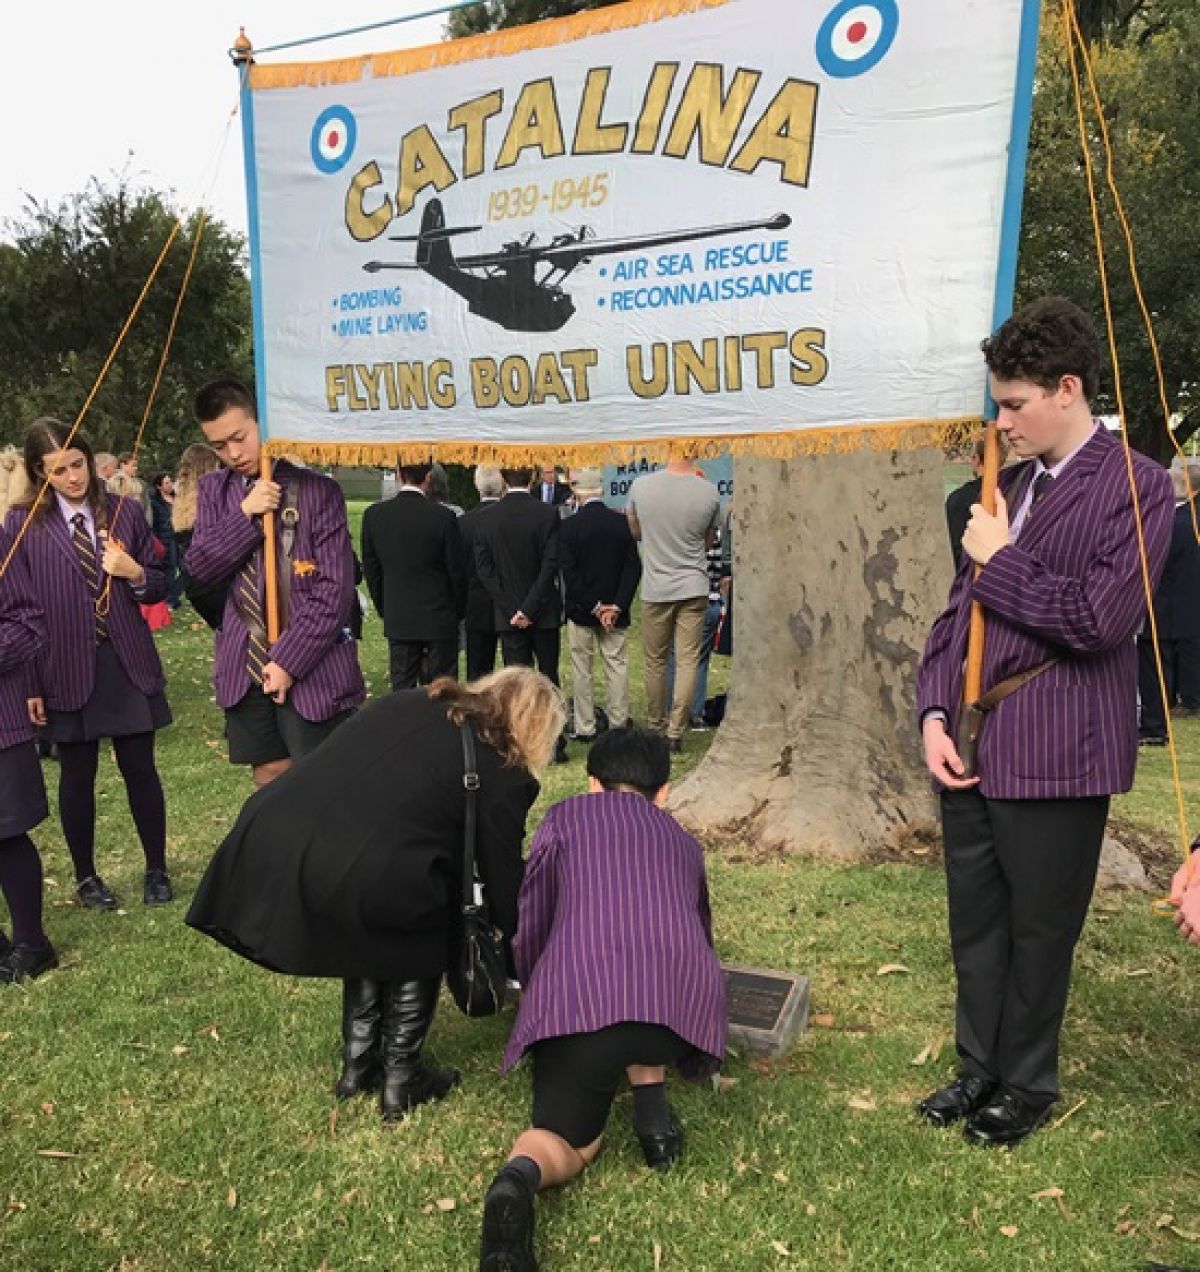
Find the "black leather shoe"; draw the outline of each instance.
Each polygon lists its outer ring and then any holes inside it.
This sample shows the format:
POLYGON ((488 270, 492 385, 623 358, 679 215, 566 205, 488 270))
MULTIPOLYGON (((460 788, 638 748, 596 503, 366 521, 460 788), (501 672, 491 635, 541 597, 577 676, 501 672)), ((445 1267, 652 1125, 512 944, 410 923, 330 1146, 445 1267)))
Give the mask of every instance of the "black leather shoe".
POLYGON ((485 1199, 479 1267, 480 1272, 538 1272, 534 1250, 535 1209, 534 1195, 524 1177, 517 1170, 501 1169, 489 1188, 485 1199))
POLYGON ((935 1091, 917 1104, 917 1112, 926 1120, 937 1127, 946 1127, 958 1120, 969 1117, 989 1101, 997 1088, 995 1081, 974 1075, 960 1074, 952 1083, 935 1091))
POLYGON ((349 979, 343 981, 342 1030, 342 1070, 335 1087, 335 1095, 340 1100, 347 1100, 360 1093, 378 1091, 381 1081, 380 1032, 382 1017, 384 987, 379 981, 368 979, 349 979))
POLYGON ((672 1110, 668 1110, 669 1120, 669 1129, 663 1132, 636 1133, 647 1166, 657 1171, 667 1171, 682 1155, 684 1140, 683 1130, 672 1110))
POLYGON ((76 885, 77 900, 84 908, 102 910, 115 910, 118 906, 118 899, 98 875, 91 875, 76 885))
POLYGON ((57 954, 48 940, 44 945, 37 947, 21 944, 14 945, 8 954, 0 960, 0 984, 10 983, 19 983, 36 978, 58 966, 57 954))
POLYGON ((964 1137, 970 1142, 984 1146, 1001 1147, 1012 1147, 1026 1139, 1048 1119, 1053 1102, 1045 1104, 1032 1104, 1011 1090, 1002 1088, 995 1097, 973 1115, 964 1128, 964 1137))
POLYGON ((462 1079, 456 1069, 432 1069, 421 1060, 422 1048, 436 1009, 441 977, 388 984, 383 994, 383 1017, 380 1038, 380 1048, 383 1066, 383 1080, 380 1097, 381 1112, 385 1121, 395 1121, 404 1117, 419 1105, 440 1100, 462 1079))
POLYGON ((170 904, 174 899, 174 893, 170 878, 165 870, 148 870, 145 875, 143 899, 144 904, 148 906, 160 906, 170 904))

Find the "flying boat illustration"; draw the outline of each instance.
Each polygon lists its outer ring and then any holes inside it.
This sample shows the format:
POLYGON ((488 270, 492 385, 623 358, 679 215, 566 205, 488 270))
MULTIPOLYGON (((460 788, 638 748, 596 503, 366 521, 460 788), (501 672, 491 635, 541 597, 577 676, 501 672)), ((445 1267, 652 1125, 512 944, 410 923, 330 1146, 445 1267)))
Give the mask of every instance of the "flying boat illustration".
POLYGON ((574 302, 562 285, 575 270, 598 256, 633 253, 673 244, 765 230, 779 233, 791 226, 791 216, 781 212, 765 219, 688 229, 672 230, 605 240, 597 238, 589 226, 553 237, 548 243, 538 243, 534 232, 502 245, 499 250, 455 257, 450 241, 453 237, 481 232, 482 226, 447 226, 441 201, 435 198, 426 202, 419 234, 390 236, 391 241, 416 243, 415 259, 410 262, 369 261, 362 268, 371 273, 386 270, 421 270, 466 299, 470 312, 512 331, 544 332, 561 330, 575 312, 574 302))

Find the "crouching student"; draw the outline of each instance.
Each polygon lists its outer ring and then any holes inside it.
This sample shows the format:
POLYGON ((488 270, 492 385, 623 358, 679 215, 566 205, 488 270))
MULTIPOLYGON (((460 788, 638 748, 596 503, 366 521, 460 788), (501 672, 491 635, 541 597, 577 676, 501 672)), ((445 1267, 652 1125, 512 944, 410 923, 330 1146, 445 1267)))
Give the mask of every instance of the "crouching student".
POLYGON ((535 836, 521 889, 514 959, 524 992, 503 1065, 509 1070, 528 1050, 533 1062, 533 1127, 520 1135, 485 1196, 480 1272, 534 1272, 534 1196, 540 1188, 564 1184, 595 1160, 612 1103, 624 1075, 632 1085, 634 1129, 648 1167, 665 1171, 682 1154, 683 1132, 666 1098, 666 1066, 673 1063, 685 1078, 702 1081, 718 1070, 725 1051, 727 1020, 722 971, 712 945, 710 910, 702 848, 664 809, 671 761, 666 739, 638 727, 623 727, 604 733, 588 755, 589 793, 552 806, 535 836))

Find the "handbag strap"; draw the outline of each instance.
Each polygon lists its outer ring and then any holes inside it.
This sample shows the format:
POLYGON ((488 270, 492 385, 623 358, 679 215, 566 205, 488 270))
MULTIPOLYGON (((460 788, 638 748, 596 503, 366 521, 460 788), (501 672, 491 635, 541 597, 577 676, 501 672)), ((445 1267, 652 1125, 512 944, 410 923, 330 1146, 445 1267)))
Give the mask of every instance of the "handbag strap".
POLYGON ((982 696, 975 705, 982 713, 990 712, 1003 700, 1060 661, 1056 656, 1033 667, 1005 679, 982 696))
POLYGON ((475 741, 471 727, 465 723, 460 726, 464 764, 463 783, 465 794, 462 903, 464 910, 474 907, 475 901, 474 889, 477 827, 477 797, 480 781, 477 769, 475 741))

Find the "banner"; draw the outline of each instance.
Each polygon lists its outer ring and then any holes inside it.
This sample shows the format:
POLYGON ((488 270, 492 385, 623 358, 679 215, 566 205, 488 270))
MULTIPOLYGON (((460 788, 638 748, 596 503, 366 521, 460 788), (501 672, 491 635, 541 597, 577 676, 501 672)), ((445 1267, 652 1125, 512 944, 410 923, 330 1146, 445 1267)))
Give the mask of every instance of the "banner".
POLYGON ((920 423, 937 431, 979 417, 985 387, 978 341, 991 330, 1003 236, 1014 252, 1016 224, 1003 225, 1010 136, 1030 90, 1018 84, 1018 55, 1037 3, 1017 0, 645 0, 425 49, 321 63, 253 66, 244 99, 258 386, 261 413, 275 451, 379 464, 435 452, 445 459, 551 456, 580 459, 663 451, 670 442, 781 454, 804 448, 805 431, 885 426, 885 438, 920 423))

